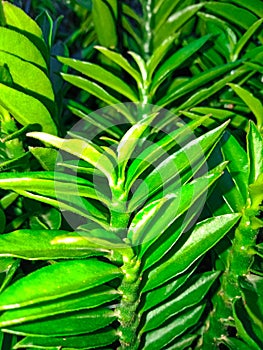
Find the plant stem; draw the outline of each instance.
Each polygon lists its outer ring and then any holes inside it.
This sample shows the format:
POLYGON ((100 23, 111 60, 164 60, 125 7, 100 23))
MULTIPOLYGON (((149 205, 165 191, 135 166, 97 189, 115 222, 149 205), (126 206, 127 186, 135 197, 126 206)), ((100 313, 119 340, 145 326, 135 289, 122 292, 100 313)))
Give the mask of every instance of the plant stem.
POLYGON ((143 14, 144 22, 144 26, 143 31, 144 29, 143 36, 143 45, 144 57, 145 61, 147 61, 151 54, 152 44, 152 24, 151 26, 152 18, 152 8, 153 4, 152 0, 144 0, 143 2, 142 0, 143 14))
POLYGON ((123 256, 123 264, 122 269, 124 276, 121 284, 118 290, 122 294, 122 298, 120 304, 116 309, 117 316, 120 323, 118 330, 120 345, 119 350, 136 350, 139 345, 139 340, 136 333, 137 327, 138 329, 139 320, 138 316, 136 312, 138 304, 139 304, 138 291, 140 283, 139 271, 140 263, 135 257, 131 255, 133 251, 131 247, 130 249, 129 255, 125 254, 123 256))

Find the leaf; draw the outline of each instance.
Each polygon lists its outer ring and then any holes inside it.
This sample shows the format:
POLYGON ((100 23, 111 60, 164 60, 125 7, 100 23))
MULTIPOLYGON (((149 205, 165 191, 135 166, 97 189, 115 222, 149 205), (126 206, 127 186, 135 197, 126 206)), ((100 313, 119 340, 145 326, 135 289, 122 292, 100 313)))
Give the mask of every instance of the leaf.
POLYGON ((41 319, 52 316, 56 316, 70 312, 84 310, 93 309, 97 307, 112 301, 118 298, 118 293, 113 289, 106 286, 101 286, 98 288, 94 288, 84 292, 61 298, 56 299, 47 303, 39 303, 33 306, 15 309, 16 310, 9 310, 3 313, 0 317, 0 324, 1 328, 5 328, 11 326, 24 323, 41 320, 41 319))
POLYGON ((30 323, 29 322, 24 324, 11 326, 7 328, 3 328, 3 331, 9 333, 13 333, 21 335, 37 335, 49 337, 52 335, 52 337, 63 336, 63 337, 68 336, 89 333, 103 328, 113 322, 116 318, 112 310, 105 308, 99 308, 91 311, 80 311, 63 315, 48 318, 48 319, 41 320, 30 323))
POLYGON ((34 157, 38 160, 43 169, 49 171, 53 171, 55 170, 56 162, 58 158, 59 154, 57 150, 51 148, 37 147, 29 147, 30 152, 32 153, 34 157))
POLYGON ((117 17, 118 5, 117 0, 107 0, 105 1, 101 0, 97 0, 92 3, 92 16, 97 36, 100 44, 107 47, 114 48, 118 45, 117 25, 117 17), (103 22, 103 26, 101 25, 103 22))
POLYGON ((38 229, 30 230, 24 229, 11 232, 0 236, 0 256, 7 257, 17 257, 30 260, 44 260, 57 259, 82 258, 92 256, 109 255, 110 251, 107 247, 100 246, 89 239, 88 234, 54 230, 42 230, 38 229))
POLYGON ((195 265, 182 274, 178 277, 175 277, 171 280, 163 285, 156 288, 143 294, 144 299, 144 303, 141 310, 140 311, 140 315, 144 313, 146 311, 160 304, 161 304, 172 295, 176 293, 182 286, 184 286, 187 281, 193 273, 198 265, 199 264, 195 264, 195 265))
POLYGON ((6 289, 1 295, 0 310, 7 310, 21 307, 59 298, 68 295, 87 290, 102 284, 120 276, 120 270, 113 265, 94 259, 90 259, 86 260, 75 260, 56 263, 52 265, 44 267, 38 270, 33 272, 25 277, 20 279, 6 289), (38 288, 34 288, 37 284, 38 288))
POLYGON ((170 36, 163 41, 160 46, 155 49, 152 55, 151 55, 146 63, 148 74, 149 79, 151 78, 154 72, 164 57, 167 53, 171 46, 174 41, 178 38, 179 34, 177 33, 170 36))
POLYGON ((244 307, 241 299, 237 299, 234 301, 233 310, 233 314, 235 322, 235 326, 236 326, 239 337, 240 337, 247 343, 251 350, 261 350, 262 346, 263 346, 263 342, 258 339, 256 334, 254 332, 256 328, 261 334, 262 336, 262 330, 257 329, 257 326, 252 323, 244 307))
POLYGON ((248 160, 247 155, 245 151, 241 146, 237 140, 230 134, 226 135, 228 136, 223 136, 222 147, 222 151, 225 160, 229 162, 227 166, 232 179, 235 185, 235 188, 239 194, 240 199, 239 199, 237 204, 240 211, 246 202, 248 193, 248 160))
POLYGON ((180 126, 174 130, 165 135, 159 140, 151 144, 145 149, 140 153, 137 156, 133 161, 127 170, 126 189, 128 191, 130 190, 132 185, 141 174, 152 165, 155 167, 160 163, 159 159, 164 156, 174 147, 179 145, 183 145, 191 141, 194 136, 193 131, 199 127, 204 121, 208 117, 199 118, 199 119, 180 126))
POLYGON ((169 344, 173 340, 184 332, 191 327, 196 324, 198 320, 201 316, 205 307, 202 305, 191 309, 183 313, 178 317, 174 319, 165 326, 153 331, 146 334, 146 339, 144 349, 148 350, 153 348, 154 344, 157 344, 160 349, 169 344))
MULTIPOLYGON (((0 65, 6 64, 12 77, 13 83, 14 83, 20 86, 15 87, 19 90, 23 89, 22 91, 34 97, 37 94, 50 100, 50 101, 54 101, 54 95, 51 83, 49 79, 45 73, 41 69, 36 66, 13 55, 3 51, 0 51, 0 65)), ((45 104, 45 100, 42 99, 43 104, 45 104)))
POLYGON ((211 38, 211 35, 207 35, 197 40, 196 40, 182 48, 178 50, 165 61, 157 71, 154 75, 152 82, 152 85, 151 94, 154 95, 157 89, 170 73, 180 66, 195 53, 202 48, 205 43, 211 38))
MULTIPOLYGON (((244 47, 249 41, 250 39, 255 33, 262 24, 263 22, 263 18, 260 19, 252 24, 248 29, 245 34, 242 35, 236 45, 233 53, 232 54, 232 61, 237 60, 238 57, 240 53, 244 47)), ((263 13, 262 14, 263 16, 263 13)))
MULTIPOLYGON (((263 326, 263 303, 262 299, 263 295, 263 278, 255 275, 248 275, 247 277, 239 276, 239 284, 244 302, 244 305, 252 321, 253 322, 258 325, 261 330, 263 326)), ((263 336, 262 341, 263 343, 263 336)))
POLYGON ((153 44, 154 48, 157 48, 167 37, 176 32, 196 14, 198 10, 200 10, 203 6, 202 2, 201 4, 197 4, 190 6, 185 7, 181 10, 176 11, 176 12, 169 17, 166 22, 159 30, 155 32, 153 44))
POLYGON ((135 70, 125 58, 120 54, 110 50, 104 47, 96 46, 94 47, 104 55, 114 62, 122 68, 129 74, 130 74, 139 85, 141 84, 141 78, 137 70, 135 70))
POLYGON ((164 303, 151 310, 146 314, 146 318, 144 327, 142 328, 142 332, 146 332, 155 329, 159 327, 171 317, 177 315, 184 310, 197 304, 204 299, 208 291, 215 280, 218 276, 220 272, 209 272, 202 274, 199 279, 195 276, 191 282, 189 281, 188 288, 183 290, 177 295, 173 295, 172 299, 171 299, 164 303))
POLYGON ((109 158, 104 154, 102 149, 98 151, 99 148, 90 141, 89 142, 77 139, 64 139, 53 136, 45 133, 36 132, 32 132, 27 134, 28 137, 32 137, 49 144, 59 149, 67 152, 78 157, 79 158, 84 160, 91 164, 95 167, 102 171, 108 179, 110 184, 114 183, 115 179, 115 173, 114 166, 109 158))
POLYGON ((0 293, 6 288, 11 281, 20 264, 20 260, 19 259, 7 258, 0 258, 0 273, 5 273, 5 276, 0 287, 0 293))
POLYGON ((228 346, 230 350, 237 350, 235 349, 242 350, 247 350, 247 344, 246 344, 240 340, 236 338, 228 337, 224 337, 224 339, 222 339, 222 342, 228 346))
POLYGON ((137 189, 133 195, 129 204, 129 210, 132 211, 140 206, 147 198, 161 189, 165 190, 167 183, 172 181, 179 185, 183 182, 180 178, 181 174, 187 170, 193 168, 195 164, 202 163, 205 161, 205 153, 210 149, 215 146, 215 143, 221 135, 226 125, 225 123, 219 127, 193 140, 176 152, 172 154, 159 164, 155 168, 146 178, 143 182, 137 189))
POLYGON ((247 137, 248 162, 249 164, 249 184, 253 184, 258 178, 263 171, 263 141, 262 137, 255 124, 251 121, 250 120, 249 127, 249 131, 247 137))
POLYGON ((188 345, 190 347, 193 342, 197 337, 197 335, 193 334, 186 334, 178 339, 178 341, 175 341, 168 345, 169 346, 164 349, 167 350, 174 350, 179 349, 177 350, 187 349, 188 345))
MULTIPOLYGON (((142 257, 145 252, 163 233, 172 223, 184 213, 188 211, 187 215, 188 217, 184 218, 188 226, 188 218, 192 218, 191 208, 198 199, 202 202, 201 197, 206 196, 207 190, 222 174, 224 164, 213 170, 206 176, 201 177, 182 187, 177 189, 173 194, 169 194, 157 201, 152 202, 137 213, 130 226, 128 236, 134 245, 138 245, 141 244, 139 256, 142 257)), ((182 228, 180 224, 178 229, 173 236, 174 243, 170 242, 170 247, 175 243, 180 233, 182 233, 182 228)), ((145 263, 148 267, 153 258, 157 254, 153 253, 145 263)), ((163 252, 161 248, 157 252, 161 257, 163 252)))
POLYGON ((133 102, 137 102, 138 98, 136 94, 131 87, 122 80, 112 73, 96 64, 88 62, 84 62, 79 60, 61 57, 58 57, 58 60, 63 63, 89 77, 113 89, 119 93, 126 97, 133 102))
POLYGON ((34 35, 37 37, 42 39, 42 32, 40 28, 34 20, 24 12, 21 8, 17 7, 6 1, 3 2, 3 6, 6 22, 6 24, 11 27, 14 27, 26 32, 28 34, 34 35))
POLYGON ((53 337, 28 337, 24 338, 14 346, 14 349, 26 348, 29 346, 37 346, 42 348, 46 348, 50 346, 55 347, 61 347, 66 350, 78 348, 77 349, 91 349, 108 345, 114 342, 118 338, 114 329, 109 327, 107 327, 102 330, 95 333, 91 333, 87 335, 83 334, 80 336, 74 336, 57 338, 53 337))
POLYGON ((39 67, 45 72, 47 68, 46 63, 42 55, 35 45, 25 36, 13 30, 4 27, 0 27, 0 51, 3 51, 18 57, 39 67))
MULTIPOLYGON (((48 110, 40 101, 33 97, 15 89, 0 83, 1 94, 0 97, 0 105, 1 105, 10 112, 19 123, 25 126, 29 124, 34 124, 37 120, 37 123, 41 125, 42 129, 47 132, 53 134, 57 134, 57 129, 55 124, 48 110)), ((0 41, 1 39, 1 32, 0 34, 0 41)))
POLYGON ((179 242, 180 248, 177 252, 175 245, 174 249, 175 253, 167 260, 149 272, 148 280, 142 291, 147 291, 157 287, 170 279, 174 276, 183 272, 217 243, 237 222, 240 217, 240 214, 227 214, 216 217, 207 219, 195 225, 195 226, 190 235, 184 242, 183 244, 179 242))
POLYGON ((233 63, 228 63, 223 65, 219 65, 215 67, 194 76, 188 79, 188 81, 184 82, 170 91, 168 95, 165 94, 159 101, 158 99, 157 105, 164 106, 195 90, 199 92, 200 87, 210 82, 214 83, 215 79, 233 69, 239 64, 235 62, 233 63))
POLYGON ((228 84, 235 92, 245 103, 249 108, 256 118, 259 130, 263 125, 263 106, 259 99, 253 96, 253 94, 240 86, 236 84, 228 84))
POLYGON ((224 18, 227 22, 232 22, 241 27, 247 29, 257 20, 257 17, 250 12, 240 7, 228 3, 224 3, 210 2, 212 1, 205 3, 205 7, 208 11, 209 10, 217 15, 224 18))

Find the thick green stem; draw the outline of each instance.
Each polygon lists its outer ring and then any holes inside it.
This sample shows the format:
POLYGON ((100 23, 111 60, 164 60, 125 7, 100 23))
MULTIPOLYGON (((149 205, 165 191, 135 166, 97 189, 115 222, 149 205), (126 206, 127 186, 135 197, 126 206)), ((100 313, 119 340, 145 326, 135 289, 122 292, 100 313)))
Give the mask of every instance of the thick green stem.
POLYGON ((118 291, 122 294, 122 298, 119 306, 117 307, 116 312, 120 325, 118 329, 120 344, 119 350, 136 350, 139 345, 139 340, 136 332, 139 324, 139 319, 136 311, 139 303, 139 296, 138 291, 140 283, 139 271, 140 263, 135 257, 128 256, 127 254, 123 254, 123 261, 124 263, 122 267, 124 277, 118 291))

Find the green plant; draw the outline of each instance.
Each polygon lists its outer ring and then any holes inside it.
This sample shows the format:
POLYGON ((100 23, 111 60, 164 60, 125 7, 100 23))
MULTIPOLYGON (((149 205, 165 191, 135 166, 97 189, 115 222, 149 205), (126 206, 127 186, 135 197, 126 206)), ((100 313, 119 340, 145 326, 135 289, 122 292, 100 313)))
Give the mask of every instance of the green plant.
MULTIPOLYGON (((80 0, 75 10, 88 24, 89 61, 58 56, 57 61, 64 65, 62 76, 68 87, 76 86, 82 91, 70 90, 65 103, 70 112, 82 119, 73 127, 63 122, 63 113, 67 114, 50 90, 51 85, 63 97, 64 91, 60 84, 56 89, 49 64, 52 43, 46 44, 37 25, 19 9, 6 2, 1 3, 1 30, 8 35, 8 42, 0 36, 1 80, 0 111, 2 119, 1 132, 5 142, 1 150, 2 170, 0 175, 2 230, 0 237, 0 270, 2 278, 0 305, 1 349, 19 348, 50 349, 212 349, 261 349, 263 344, 262 330, 262 222, 261 218, 263 151, 262 128, 261 80, 262 66, 262 2, 258 0, 251 5, 241 0, 227 1, 142 1, 129 5, 123 2, 94 0, 91 8, 80 0), (38 73, 37 84, 30 86, 22 68, 27 63, 27 75, 38 73), (14 53, 15 39, 24 40, 23 49, 14 53), (11 212, 18 216, 5 226, 11 212), (23 101, 31 101, 29 113, 23 101), (23 54, 20 65, 15 61, 23 54)), ((49 16, 49 33, 55 28, 49 16)), ((87 59, 86 51, 81 52, 87 59)))

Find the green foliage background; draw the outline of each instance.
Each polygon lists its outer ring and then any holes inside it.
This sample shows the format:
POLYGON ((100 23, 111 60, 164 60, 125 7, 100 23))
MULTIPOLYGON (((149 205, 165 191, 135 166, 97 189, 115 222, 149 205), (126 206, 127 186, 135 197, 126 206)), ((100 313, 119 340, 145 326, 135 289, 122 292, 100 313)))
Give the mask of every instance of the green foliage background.
POLYGON ((190 0, 157 0, 125 1, 107 0, 33 1, 0 1, 0 114, 1 118, 0 173, 0 346, 1 350, 18 349, 205 349, 263 349, 263 276, 262 261, 263 253, 261 212, 263 175, 262 104, 263 4, 261 0, 202 1, 190 0), (64 215, 72 217, 77 224, 73 231, 64 215), (73 128, 80 119, 82 129, 73 128))

